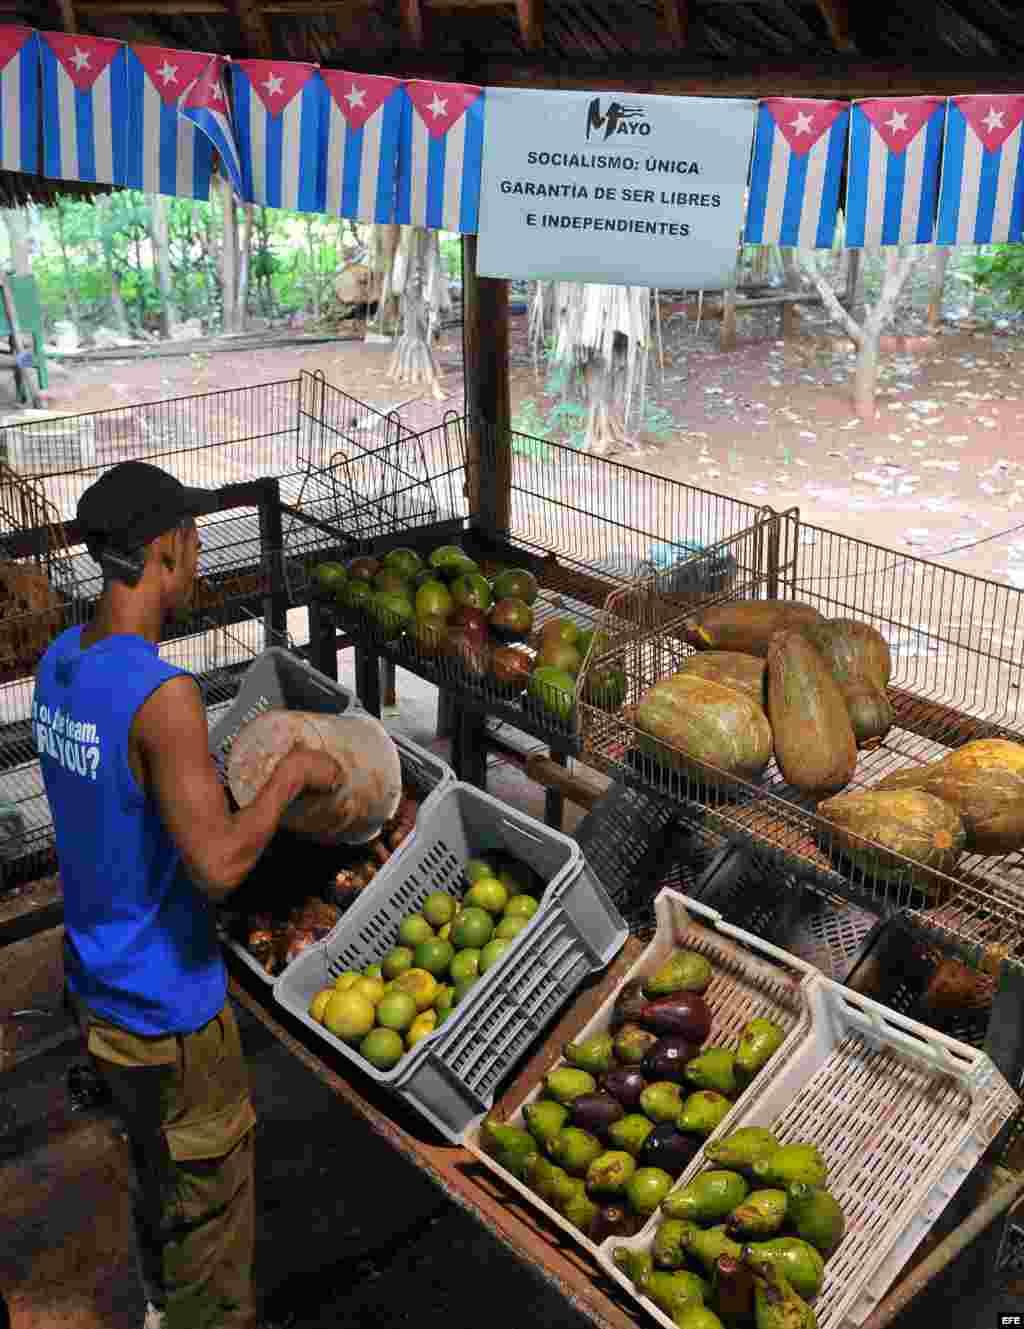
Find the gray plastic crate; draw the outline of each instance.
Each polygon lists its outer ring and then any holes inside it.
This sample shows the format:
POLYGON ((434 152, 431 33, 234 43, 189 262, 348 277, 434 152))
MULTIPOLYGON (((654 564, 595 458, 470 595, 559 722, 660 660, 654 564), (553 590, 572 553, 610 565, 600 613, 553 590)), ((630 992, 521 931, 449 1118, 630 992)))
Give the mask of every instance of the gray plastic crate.
POLYGON ((499 1081, 589 974, 607 966, 629 935, 627 927, 574 841, 470 785, 458 783, 432 797, 402 855, 386 865, 325 941, 303 953, 275 982, 274 999, 367 1074, 409 1102, 452 1142, 458 1141, 468 1123, 491 1105, 499 1081), (500 849, 526 863, 548 882, 540 908, 503 956, 478 982, 442 1026, 418 1044, 390 1072, 379 1071, 307 1014, 312 996, 343 972, 379 962, 396 943, 399 922, 437 889, 460 898, 466 889, 461 870, 469 858, 500 849))
MULTIPOLYGON (((211 728, 209 738, 210 750, 224 782, 226 761, 235 738, 246 723, 265 710, 280 708, 313 711, 321 714, 366 713, 354 694, 316 670, 305 661, 280 647, 270 647, 256 659, 244 676, 236 699, 211 728)), ((432 797, 455 783, 455 773, 443 760, 401 735, 390 734, 399 752, 404 780, 414 784, 424 797, 419 814, 421 818, 432 797)), ((270 976, 240 942, 226 936, 223 943, 269 987, 279 976, 270 976)), ((392 857, 397 857, 404 853, 410 839, 392 857)))

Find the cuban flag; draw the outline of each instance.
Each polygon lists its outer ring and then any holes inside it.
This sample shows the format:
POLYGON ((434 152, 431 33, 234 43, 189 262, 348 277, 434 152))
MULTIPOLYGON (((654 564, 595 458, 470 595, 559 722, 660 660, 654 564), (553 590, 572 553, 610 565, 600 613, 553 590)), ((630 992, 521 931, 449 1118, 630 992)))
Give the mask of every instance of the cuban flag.
POLYGON ((834 240, 850 110, 844 102, 770 97, 760 103, 754 147, 745 236, 745 243, 811 248, 830 248, 834 240))
POLYGON ((179 112, 179 102, 211 60, 210 55, 137 44, 126 49, 126 66, 129 111, 125 184, 145 192, 208 199, 213 162, 213 147, 179 112))
POLYGON ((321 69, 321 76, 330 95, 326 120, 324 152, 326 212, 368 223, 390 223, 394 220, 400 134, 405 101, 399 79, 321 69))
POLYGON ((396 221, 402 224, 475 234, 478 224, 484 119, 484 90, 478 86, 412 80, 405 84, 406 99, 400 155, 396 221))
POLYGON ((115 184, 124 184, 128 111, 125 48, 120 42, 111 39, 47 32, 42 34, 44 174, 49 177, 115 184))
POLYGON ((871 99, 854 103, 852 111, 846 198, 847 245, 851 248, 931 243, 934 232, 946 101, 935 95, 909 98, 871 99))
POLYGON ((242 167, 243 200, 275 207, 308 212, 324 212, 324 174, 322 156, 327 90, 314 65, 264 60, 240 60, 231 63, 235 123, 242 167))
POLYGON ((224 75, 228 62, 224 56, 207 57, 207 64, 195 81, 186 91, 180 106, 181 115, 195 127, 211 143, 219 158, 222 168, 237 194, 242 197, 243 181, 239 149, 230 116, 228 95, 224 75))
POLYGON ((0 27, 0 169, 35 174, 39 171, 39 148, 38 125, 39 118, 38 75, 39 49, 37 36, 33 29, 11 25, 0 27))
POLYGON ((936 242, 945 245, 1020 242, 1024 239, 1024 95, 956 96, 949 101, 936 242))

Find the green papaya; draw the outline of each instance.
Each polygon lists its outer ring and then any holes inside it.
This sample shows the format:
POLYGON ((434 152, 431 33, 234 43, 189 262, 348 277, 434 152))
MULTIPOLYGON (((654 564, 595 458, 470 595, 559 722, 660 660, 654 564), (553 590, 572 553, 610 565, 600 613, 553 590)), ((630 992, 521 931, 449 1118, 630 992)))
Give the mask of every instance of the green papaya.
POLYGON ((836 1250, 845 1232, 845 1217, 841 1208, 832 1195, 826 1189, 797 1181, 787 1188, 788 1218, 799 1237, 813 1246, 827 1259, 836 1250))
POLYGON ((836 794, 850 782, 857 764, 857 747, 846 704, 832 673, 814 646, 801 631, 783 631, 773 639, 767 655, 767 711, 774 737, 776 761, 787 783, 804 794, 836 794))
POLYGON ((749 1186, 745 1179, 735 1171, 711 1170, 699 1174, 683 1187, 669 1194, 662 1203, 661 1208, 666 1217, 700 1225, 711 1225, 724 1219, 748 1196, 749 1186))
POLYGON ((703 651, 689 657, 681 663, 679 672, 703 677, 746 694, 763 709, 765 702, 764 688, 765 676, 765 662, 763 657, 730 651, 703 651))
POLYGON ((814 606, 793 600, 760 599, 728 602, 709 607, 686 619, 683 625, 684 639, 698 651, 710 650, 736 652, 763 657, 767 655, 772 639, 777 632, 805 624, 823 622, 823 617, 814 606))
POLYGON ((935 885, 933 878, 915 870, 914 863, 944 874, 951 872, 967 844, 965 824, 954 807, 922 789, 872 789, 829 798, 818 805, 818 814, 830 824, 823 833, 822 842, 867 875, 882 880, 901 880, 927 888, 935 885))
POLYGON ((651 737, 641 741, 641 748, 663 766, 691 773, 695 779, 714 785, 718 782, 713 772, 693 764, 688 757, 733 777, 749 780, 760 778, 772 754, 772 731, 764 712, 750 697, 707 679, 679 674, 668 688, 665 683, 656 684, 641 700, 636 713, 636 727, 651 737))

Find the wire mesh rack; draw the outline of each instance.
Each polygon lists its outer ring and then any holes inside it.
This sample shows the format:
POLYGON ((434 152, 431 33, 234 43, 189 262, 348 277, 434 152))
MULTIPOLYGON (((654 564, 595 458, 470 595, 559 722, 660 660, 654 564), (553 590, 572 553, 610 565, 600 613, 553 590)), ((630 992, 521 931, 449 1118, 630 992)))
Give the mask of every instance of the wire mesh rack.
MULTIPOLYGON (((382 654, 449 691, 462 694, 526 732, 571 749, 576 740, 573 697, 539 688, 526 692, 528 666, 548 619, 571 619, 580 633, 599 629, 609 595, 664 566, 658 584, 679 603, 696 604, 731 586, 737 562, 722 542, 756 526, 761 514, 757 507, 512 431, 503 449, 494 434, 477 425, 473 430, 479 451, 471 455, 468 419, 450 416, 441 425, 418 435, 416 442, 434 498, 431 524, 407 530, 402 541, 422 552, 458 537, 488 578, 509 567, 531 570, 539 584, 530 628, 519 636, 508 633, 503 644, 525 648, 518 662, 492 652, 493 640, 417 630, 414 619, 372 606, 333 603, 333 613, 346 630, 382 654), (464 519, 480 516, 473 507, 481 469, 491 471, 508 462, 510 506, 499 531, 474 523, 464 527, 464 519)), ((369 543, 375 553, 399 541, 394 536, 369 543)))
MULTIPOLYGON (((878 748, 861 751, 849 790, 866 789, 894 770, 936 759, 973 738, 1024 739, 1017 688, 1024 640, 1024 596, 1016 590, 800 522, 797 513, 784 513, 773 526, 767 577, 734 587, 718 600, 781 597, 811 604, 827 617, 853 617, 872 624, 887 638, 895 663, 888 694, 895 710, 895 723, 878 748)), ((948 874, 929 869, 893 853, 876 870, 854 865, 840 851, 830 823, 816 813, 816 801, 787 785, 774 761, 757 784, 694 762, 659 740, 654 755, 631 710, 654 683, 672 675, 691 651, 683 618, 623 639, 591 667, 620 670, 626 678, 625 705, 615 713, 580 700, 578 707, 584 759, 617 779, 631 781, 706 812, 711 826, 803 880, 883 916, 907 909, 919 925, 964 948, 983 951, 990 966, 1007 956, 1024 959, 1024 859, 1019 851, 996 858, 969 853, 948 874)))

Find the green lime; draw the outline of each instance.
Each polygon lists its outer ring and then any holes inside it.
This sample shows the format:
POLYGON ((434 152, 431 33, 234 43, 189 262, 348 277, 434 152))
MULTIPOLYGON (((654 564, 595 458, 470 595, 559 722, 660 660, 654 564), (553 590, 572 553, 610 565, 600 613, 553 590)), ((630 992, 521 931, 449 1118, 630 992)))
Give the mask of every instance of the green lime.
POLYGON ((374 978, 363 976, 356 981, 349 990, 366 998, 372 1005, 376 1005, 384 994, 385 984, 383 978, 374 978))
POLYGON ((340 563, 328 562, 319 565, 314 569, 313 578, 318 588, 336 595, 349 578, 346 569, 340 563))
POLYGON ((413 965, 413 950, 407 946, 395 946, 384 958, 382 965, 382 973, 384 978, 390 980, 396 979, 413 965))
POLYGON ((481 877, 493 877, 495 873, 494 866, 484 858, 475 858, 468 861, 464 869, 464 875, 471 886, 481 877))
POLYGON ((372 1030, 359 1045, 359 1053, 375 1067, 380 1070, 389 1070, 395 1066, 405 1052, 405 1047, 400 1034, 389 1028, 378 1027, 372 1030))
POLYGON ((455 1001, 455 989, 453 985, 447 985, 439 987, 434 1002, 434 1008, 440 1019, 454 1008, 455 1001))
POLYGON ((367 998, 351 990, 343 992, 335 991, 325 1004, 322 1018, 324 1026, 339 1039, 350 1041, 363 1038, 374 1026, 374 1006, 367 998))
POLYGON ((455 953, 454 948, 450 941, 444 941, 438 938, 432 938, 417 946, 414 955, 414 962, 416 967, 427 971, 436 977, 446 973, 455 953))
POLYGON ((512 897, 508 902, 504 911, 504 918, 517 917, 527 919, 532 918, 539 908, 538 902, 534 897, 526 895, 518 895, 512 897))
POLYGON ((423 568, 423 560, 415 550, 407 547, 403 547, 390 550, 384 557, 383 563, 386 568, 392 569, 404 578, 411 578, 418 574, 423 568))
POLYGON ((434 937, 434 930, 423 914, 411 914, 403 919, 399 927, 398 939, 400 944, 404 946, 414 947, 434 937))
POLYGON ((366 609, 374 593, 371 584, 367 581, 359 579, 351 579, 340 588, 339 598, 342 603, 354 609, 366 609))
POLYGON ((499 922, 494 934, 494 940, 513 940, 528 924, 529 920, 523 916, 515 915, 507 915, 499 922))
POLYGON ((418 1013, 416 1000, 408 992, 397 989, 393 989, 381 999, 376 1009, 376 1023, 386 1028, 399 1031, 407 1030, 418 1013))
POLYGON ((481 974, 485 973, 490 968, 499 960, 512 943, 510 939, 493 939, 481 950, 480 969, 481 974))
POLYGON ((378 963, 368 966, 364 971, 364 976, 370 978, 382 978, 383 974, 382 965, 378 963))
POLYGON ((480 959, 481 951, 477 948, 466 948, 456 953, 450 965, 450 976, 453 982, 457 983, 462 979, 478 977, 480 970, 480 959))
POLYGON ((438 990, 438 985, 433 974, 422 967, 415 967, 408 970, 395 980, 394 988, 412 995, 418 1011, 422 1012, 432 1006, 438 990))
POLYGON ((456 949, 461 950, 469 947, 480 948, 490 942, 494 925, 489 913, 479 908, 470 907, 462 910, 455 921, 452 930, 451 939, 456 949))
POLYGON ((431 926, 439 929, 451 922, 456 913, 457 903, 453 897, 442 891, 436 891, 429 894, 422 906, 422 915, 431 926))
POLYGON ((458 981, 454 984, 455 1000, 457 1006, 463 999, 468 991, 479 981, 477 977, 468 977, 458 981))
POLYGON ((509 892, 500 880, 494 877, 480 877, 471 887, 465 897, 465 905, 480 908, 493 915, 501 915, 509 899, 509 892))

